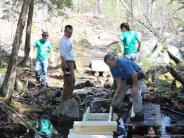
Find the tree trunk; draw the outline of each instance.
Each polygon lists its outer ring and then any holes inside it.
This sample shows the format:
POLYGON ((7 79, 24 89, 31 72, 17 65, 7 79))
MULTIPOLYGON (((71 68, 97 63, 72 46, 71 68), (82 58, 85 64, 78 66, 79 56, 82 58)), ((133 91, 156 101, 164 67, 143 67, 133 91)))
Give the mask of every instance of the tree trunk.
POLYGON ((133 13, 134 15, 133 6, 133 0, 131 0, 130 5, 131 12, 130 21, 129 21, 131 25, 132 27, 133 25, 133 13))
POLYGON ((119 3, 120 5, 119 0, 116 0, 116 16, 115 14, 116 18, 117 20, 119 16, 119 3))
POLYGON ((101 17, 103 13, 103 0, 98 0, 98 13, 99 17, 101 17))
MULTIPOLYGON (((27 62, 28 64, 29 58, 31 47, 31 34, 32 22, 33 18, 34 4, 34 0, 31 0, 30 4, 29 5, 29 9, 27 22, 26 33, 26 38, 24 50, 24 57, 22 61, 21 61, 19 65, 23 66, 28 65, 27 62)), ((29 65, 31 66, 31 60, 29 65)))
POLYGON ((19 48, 22 40, 22 36, 25 24, 27 12, 28 7, 30 0, 24 0, 23 3, 21 11, 18 22, 16 31, 14 40, 12 46, 12 50, 6 74, 5 79, 2 86, 0 90, 0 94, 4 96, 9 99, 11 97, 13 90, 15 81, 16 73, 17 63, 19 48))

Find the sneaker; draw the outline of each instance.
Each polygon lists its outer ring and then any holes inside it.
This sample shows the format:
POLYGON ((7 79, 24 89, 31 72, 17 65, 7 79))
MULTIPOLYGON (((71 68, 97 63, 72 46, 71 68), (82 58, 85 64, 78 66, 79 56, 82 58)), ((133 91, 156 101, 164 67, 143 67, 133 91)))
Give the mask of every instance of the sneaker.
POLYGON ((135 116, 130 118, 131 121, 134 122, 140 121, 144 121, 144 113, 140 112, 138 113, 136 113, 135 116))

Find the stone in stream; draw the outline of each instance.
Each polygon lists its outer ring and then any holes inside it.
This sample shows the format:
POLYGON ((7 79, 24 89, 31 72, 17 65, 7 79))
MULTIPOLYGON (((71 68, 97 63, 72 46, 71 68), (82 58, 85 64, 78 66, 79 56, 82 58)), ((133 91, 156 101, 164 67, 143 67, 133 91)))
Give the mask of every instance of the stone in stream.
POLYGON ((64 102, 61 102, 59 106, 57 106, 55 110, 54 110, 52 115, 55 116, 57 116, 59 119, 61 116, 65 116, 73 119, 76 119, 80 117, 79 114, 79 110, 78 103, 77 101, 73 99, 70 99, 64 102))

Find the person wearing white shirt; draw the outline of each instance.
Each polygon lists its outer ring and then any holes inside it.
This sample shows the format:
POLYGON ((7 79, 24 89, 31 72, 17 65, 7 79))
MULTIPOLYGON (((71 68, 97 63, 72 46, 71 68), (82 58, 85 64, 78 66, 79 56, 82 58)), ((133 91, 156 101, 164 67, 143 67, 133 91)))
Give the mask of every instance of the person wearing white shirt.
POLYGON ((70 25, 66 25, 65 27, 64 34, 60 41, 59 45, 60 49, 60 53, 61 65, 64 76, 63 97, 63 101, 70 99, 73 93, 75 82, 75 76, 74 71, 75 67, 75 63, 73 49, 73 45, 70 39, 72 35, 73 31, 73 27, 70 25))

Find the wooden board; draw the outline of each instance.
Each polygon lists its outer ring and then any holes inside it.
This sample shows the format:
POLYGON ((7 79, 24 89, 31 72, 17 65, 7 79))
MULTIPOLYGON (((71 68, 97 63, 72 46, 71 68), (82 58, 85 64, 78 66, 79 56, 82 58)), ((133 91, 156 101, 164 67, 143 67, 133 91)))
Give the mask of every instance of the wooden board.
POLYGON ((67 137, 70 138, 113 138, 113 136, 107 135, 85 135, 75 134, 71 134, 67 137))
POLYGON ((134 127, 138 126, 153 127, 157 127, 161 126, 161 116, 160 109, 160 105, 154 104, 146 104, 146 106, 145 104, 143 108, 144 116, 144 121, 135 122, 131 122, 130 120, 130 116, 127 120, 126 125, 129 126, 136 126, 134 127))
POLYGON ((116 126, 117 124, 117 122, 115 121, 84 121, 86 122, 79 121, 75 121, 74 123, 74 127, 85 126, 116 126))
POLYGON ((76 134, 83 135, 109 135, 113 136, 113 131, 109 131, 109 129, 106 129, 106 131, 98 131, 98 129, 92 129, 91 131, 91 129, 88 131, 76 130, 72 129, 71 131, 70 129, 70 134, 75 135, 75 134, 78 135, 76 134))
MULTIPOLYGON (((93 138, 93 136, 97 137, 98 138, 103 138, 104 135, 113 136, 113 132, 117 130, 117 122, 111 120, 114 119, 118 116, 115 116, 115 114, 113 114, 112 106, 110 106, 109 113, 90 113, 90 107, 87 107, 87 109, 83 116, 83 120, 81 121, 75 121, 73 127, 74 128, 70 130, 70 137, 74 136, 79 135, 80 138, 85 137, 85 136, 88 137, 88 135, 93 138), (96 136, 99 135, 98 137, 96 136)), ((104 138, 106 138, 105 136, 104 138)))
MULTIPOLYGON (((109 113, 90 113, 89 116, 88 121, 108 121, 109 119, 109 113)), ((116 116, 118 115, 114 113, 113 116, 113 121, 115 121, 118 117, 116 116)))
POLYGON ((81 121, 75 121, 74 123, 73 130, 71 130, 75 133, 80 134, 91 134, 106 135, 113 135, 113 131, 116 131, 117 127, 117 122, 115 121, 83 121, 85 122, 81 121))
POLYGON ((105 64, 103 60, 92 60, 91 63, 91 71, 97 71, 102 72, 106 72, 110 71, 108 66, 105 64))

